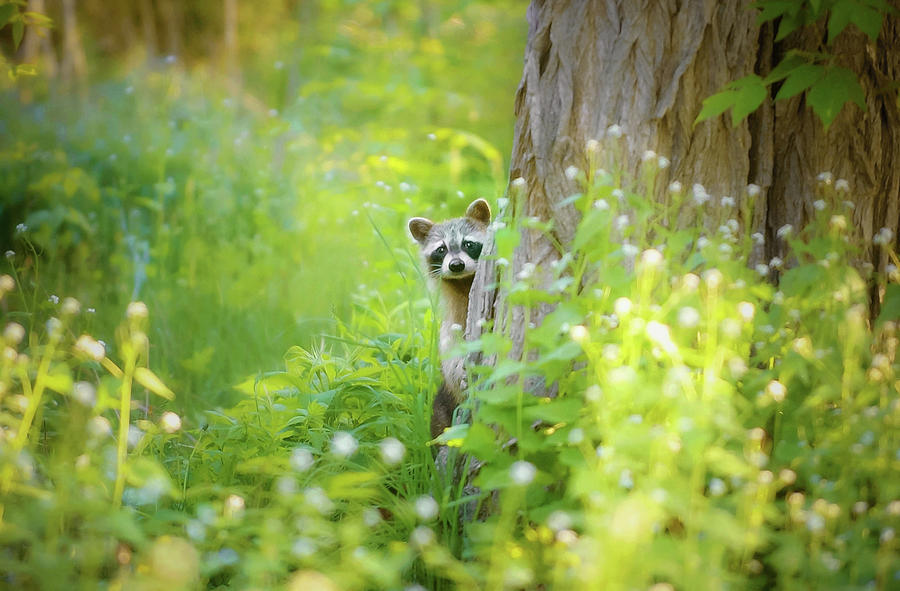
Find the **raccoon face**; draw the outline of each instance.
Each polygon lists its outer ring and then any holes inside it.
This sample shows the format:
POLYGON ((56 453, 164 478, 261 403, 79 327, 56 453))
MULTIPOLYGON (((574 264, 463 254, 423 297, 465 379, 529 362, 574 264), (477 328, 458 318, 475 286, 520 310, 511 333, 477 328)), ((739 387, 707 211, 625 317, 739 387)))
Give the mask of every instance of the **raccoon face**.
POLYGON ((478 199, 468 206, 465 217, 453 219, 437 224, 425 218, 413 218, 409 220, 409 228, 412 235, 418 242, 431 276, 450 280, 466 278, 473 275, 485 241, 491 214, 489 206, 484 199, 478 199))

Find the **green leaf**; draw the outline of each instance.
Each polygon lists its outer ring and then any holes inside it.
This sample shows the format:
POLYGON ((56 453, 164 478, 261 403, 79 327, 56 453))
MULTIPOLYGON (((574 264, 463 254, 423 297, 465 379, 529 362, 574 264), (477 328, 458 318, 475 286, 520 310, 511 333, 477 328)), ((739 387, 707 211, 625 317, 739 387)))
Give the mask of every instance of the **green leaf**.
POLYGON ((785 14, 779 24, 778 30, 775 41, 779 41, 784 39, 788 35, 806 24, 805 16, 803 11, 798 11, 792 14, 791 13, 785 14))
POLYGON ((822 121, 826 130, 828 129, 845 103, 851 101, 857 104, 861 109, 865 110, 865 96, 856 76, 852 71, 841 67, 833 67, 827 71, 823 77, 813 84, 808 93, 807 99, 816 114, 822 121))
POLYGON ((828 28, 828 44, 831 44, 838 35, 850 24, 852 16, 852 12, 855 8, 852 2, 838 2, 832 9, 828 19, 827 30, 828 28))
POLYGON ((851 15, 851 21, 865 33, 869 37, 872 42, 876 41, 881 31, 884 13, 870 7, 859 5, 857 9, 851 15))
POLYGON ((855 2, 851 0, 845 0, 835 4, 831 11, 828 22, 828 43, 832 44, 835 39, 850 23, 854 24, 874 42, 878 37, 882 26, 884 13, 889 7, 876 8, 867 3, 855 2))
POLYGON ((0 29, 10 22, 10 21, 17 12, 17 8, 15 4, 11 3, 0 5, 0 29))
POLYGON ((761 10, 757 18, 757 24, 760 25, 768 21, 774 20, 785 14, 796 13, 800 6, 795 0, 772 0, 768 1, 757 1, 753 6, 761 10))
POLYGON ((566 423, 571 422, 577 419, 584 404, 582 400, 574 399, 542 399, 537 405, 529 406, 523 410, 524 417, 530 421, 539 420, 549 423, 566 423))
POLYGON ((776 100, 786 100, 806 90, 821 78, 826 69, 822 66, 811 64, 805 64, 796 68, 788 75, 786 80, 776 95, 776 100))
POLYGON ((135 368, 134 377, 137 382, 152 392, 166 399, 170 400, 174 400, 174 394, 162 381, 157 375, 147 368, 143 367, 135 368))
POLYGON ((694 123, 694 126, 703 121, 717 117, 733 106, 736 100, 736 92, 732 90, 723 90, 704 99, 702 108, 694 123))
POLYGON ((762 79, 757 75, 754 74, 731 83, 736 87, 737 93, 732 111, 732 125, 735 127, 745 118, 751 113, 756 110, 766 97, 767 91, 762 79))
POLYGON ((808 63, 805 58, 792 51, 790 51, 766 77, 763 82, 766 85, 770 84, 779 80, 783 79, 789 75, 797 68, 808 63))
POLYGON ((479 457, 488 457, 495 451, 496 445, 496 433, 489 427, 480 423, 473 423, 469 428, 462 445, 462 452, 473 454, 479 457))
POLYGON ((468 424, 458 424, 445 429, 444 432, 434 439, 434 442, 452 447, 460 447, 465 439, 467 435, 470 425, 468 424))

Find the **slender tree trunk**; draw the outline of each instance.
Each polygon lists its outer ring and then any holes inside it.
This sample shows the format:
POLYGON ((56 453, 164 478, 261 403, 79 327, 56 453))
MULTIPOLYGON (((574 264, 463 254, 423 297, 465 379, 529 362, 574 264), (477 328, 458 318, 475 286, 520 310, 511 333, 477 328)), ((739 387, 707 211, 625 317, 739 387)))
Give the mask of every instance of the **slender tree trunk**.
POLYGON ((156 31, 155 16, 151 0, 138 0, 138 5, 139 17, 145 49, 148 58, 154 57, 158 51, 158 41, 156 31))
MULTIPOLYGON (((49 37, 49 31, 40 29, 32 26, 26 28, 19 55, 21 63, 38 64, 42 74, 50 78, 56 77, 57 69, 57 62, 55 53, 49 37)), ((29 0, 27 11, 46 15, 47 11, 44 0, 29 0)))
POLYGON ((182 18, 182 13, 181 4, 172 0, 159 0, 160 13, 165 27, 166 35, 166 49, 168 54, 174 56, 179 56, 181 52, 182 18))
POLYGON ((233 92, 235 93, 239 92, 240 86, 239 56, 238 35, 238 4, 237 0, 224 0, 223 10, 224 14, 224 27, 223 34, 224 56, 225 66, 233 92))
MULTIPOLYGON (((755 114, 733 129, 728 116, 693 125, 704 100, 728 82, 754 72, 766 74, 790 48, 824 50, 824 31, 808 28, 776 44, 770 26, 759 27, 749 1, 721 2, 714 0, 610 0, 606 2, 534 0, 528 10, 529 32, 522 79, 516 97, 516 130, 509 178, 526 180, 523 198, 509 200, 514 213, 554 221, 554 239, 565 246, 570 242, 579 219, 575 206, 558 204, 578 189, 564 174, 568 165, 586 167, 585 145, 589 139, 603 140, 609 125, 619 125, 625 131, 618 165, 636 175, 645 150, 652 150, 672 160, 657 186, 660 196, 670 181, 679 180, 686 188, 700 182, 711 195, 748 199, 747 183, 759 184, 754 229, 766 235, 764 258, 784 254, 784 245, 774 234, 784 224, 802 225, 813 211, 817 174, 825 170, 849 181, 855 206, 854 221, 867 241, 882 227, 900 230, 900 123, 896 90, 887 86, 900 75, 900 34, 897 17, 887 17, 878 43, 874 43, 850 26, 832 47, 839 63, 859 73, 867 98, 867 111, 847 105, 827 132, 801 97, 774 103, 770 96, 755 114)), ((479 318, 497 318, 495 329, 512 336, 519 356, 526 322, 539 322, 548 310, 512 310, 509 326, 505 326, 505 296, 488 288, 497 280, 490 262, 479 269, 470 300, 468 337, 480 335, 479 318)), ((551 240, 527 230, 511 264, 514 275, 528 262, 537 265, 538 271, 561 256, 551 240)), ((866 254, 876 267, 885 263, 871 247, 866 254)))
POLYGON ((76 9, 76 0, 62 0, 62 19, 63 39, 62 56, 60 68, 62 81, 67 88, 77 90, 81 95, 84 91, 85 77, 87 73, 87 66, 85 53, 82 44, 76 9))

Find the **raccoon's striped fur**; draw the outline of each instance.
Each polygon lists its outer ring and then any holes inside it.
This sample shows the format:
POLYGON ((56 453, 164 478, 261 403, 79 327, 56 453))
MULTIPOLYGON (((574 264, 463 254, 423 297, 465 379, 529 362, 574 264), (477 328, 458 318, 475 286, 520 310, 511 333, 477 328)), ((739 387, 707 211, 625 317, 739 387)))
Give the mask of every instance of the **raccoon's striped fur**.
POLYGON ((453 412, 462 401, 466 383, 466 374, 462 357, 451 357, 447 354, 461 339, 466 327, 469 296, 477 262, 486 238, 491 217, 490 207, 484 199, 477 199, 470 204, 464 217, 437 223, 425 218, 417 217, 410 219, 408 224, 410 232, 420 247, 428 273, 431 277, 439 280, 441 299, 444 314, 440 330, 440 346, 443 383, 435 396, 431 424, 432 438, 439 435, 451 424, 453 412))

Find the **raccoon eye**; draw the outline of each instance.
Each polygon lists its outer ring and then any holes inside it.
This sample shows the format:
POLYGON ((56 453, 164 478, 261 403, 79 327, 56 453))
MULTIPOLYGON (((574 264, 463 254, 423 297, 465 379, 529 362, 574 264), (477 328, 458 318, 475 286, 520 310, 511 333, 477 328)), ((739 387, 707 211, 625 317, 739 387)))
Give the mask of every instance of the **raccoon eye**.
POLYGON ((442 245, 437 248, 431 253, 430 258, 432 261, 437 262, 441 261, 446 254, 447 253, 447 249, 445 245, 442 245))
POLYGON ((462 244, 463 248, 469 256, 473 259, 478 259, 482 250, 482 244, 471 240, 464 240, 462 244))

